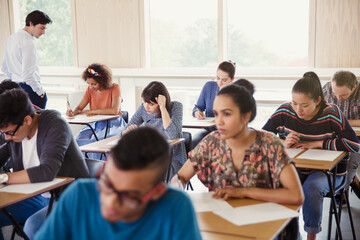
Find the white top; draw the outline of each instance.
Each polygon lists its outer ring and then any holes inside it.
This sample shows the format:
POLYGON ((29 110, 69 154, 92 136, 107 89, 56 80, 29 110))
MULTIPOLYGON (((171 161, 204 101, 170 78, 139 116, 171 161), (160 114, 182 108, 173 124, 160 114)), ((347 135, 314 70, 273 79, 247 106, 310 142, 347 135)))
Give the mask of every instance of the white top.
POLYGON ((25 138, 22 142, 22 149, 23 163, 24 169, 26 169, 40 165, 39 157, 38 156, 36 143, 38 130, 36 130, 36 132, 32 138, 30 139, 29 140, 26 136, 25 138))
POLYGON ((40 83, 40 77, 38 65, 38 60, 36 46, 34 37, 23 29, 20 29, 18 32, 10 36, 6 43, 4 57, 1 70, 7 75, 7 77, 16 82, 24 82, 32 88, 39 96, 45 93, 40 83))

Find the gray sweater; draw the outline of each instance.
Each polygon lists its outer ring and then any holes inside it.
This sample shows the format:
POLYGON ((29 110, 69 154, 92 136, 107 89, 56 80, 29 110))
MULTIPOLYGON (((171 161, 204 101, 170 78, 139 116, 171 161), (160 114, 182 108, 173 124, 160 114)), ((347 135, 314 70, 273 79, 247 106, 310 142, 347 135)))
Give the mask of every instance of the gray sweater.
MULTIPOLYGON (((89 177, 89 172, 79 148, 74 139, 69 126, 67 122, 61 117, 60 113, 54 110, 38 110, 37 112, 40 116, 38 124, 38 132, 36 146, 40 164, 39 166, 28 168, 27 170, 31 183, 39 182, 50 181, 55 177, 58 176, 80 178, 89 177)), ((9 157, 12 159, 14 172, 17 171, 24 170, 22 152, 22 143, 10 141, 0 147, 0 167, 6 162, 9 157)))

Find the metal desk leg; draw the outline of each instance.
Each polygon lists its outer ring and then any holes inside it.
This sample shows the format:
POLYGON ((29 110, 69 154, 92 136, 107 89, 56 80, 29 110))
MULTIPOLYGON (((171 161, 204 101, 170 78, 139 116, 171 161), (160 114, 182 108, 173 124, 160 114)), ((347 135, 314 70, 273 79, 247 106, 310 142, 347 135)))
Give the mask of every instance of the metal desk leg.
POLYGON ((107 120, 107 122, 105 134, 104 139, 106 139, 108 133, 109 127, 109 120, 107 120))
POLYGON ((51 193, 51 197, 49 203, 47 214, 47 217, 49 215, 52 209, 53 204, 55 197, 55 192, 53 191, 49 192, 51 193))
POLYGON ((25 234, 23 230, 19 224, 11 214, 4 208, 2 209, 1 209, 4 214, 10 219, 13 224, 15 228, 17 233, 23 238, 26 240, 29 240, 28 236, 25 234))
POLYGON ((90 128, 96 140, 96 141, 100 141, 99 140, 94 130, 91 125, 87 123, 86 125, 90 128))
MULTIPOLYGON (((325 173, 327 177, 330 190, 331 202, 331 207, 334 214, 337 228, 337 231, 341 240, 343 239, 339 220, 335 202, 335 194, 334 190, 335 188, 336 174, 337 166, 335 169, 335 173, 333 175, 333 185, 331 182, 331 177, 329 172, 325 172, 325 173)), ((329 222, 328 235, 328 239, 332 238, 331 237, 330 227, 331 222, 330 215, 329 218, 329 222)))

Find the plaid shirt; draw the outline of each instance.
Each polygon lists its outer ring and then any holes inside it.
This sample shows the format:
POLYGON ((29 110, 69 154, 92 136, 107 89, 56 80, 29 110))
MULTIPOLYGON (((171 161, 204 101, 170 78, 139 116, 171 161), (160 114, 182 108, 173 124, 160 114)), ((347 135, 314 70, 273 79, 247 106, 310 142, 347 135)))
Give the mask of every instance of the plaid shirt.
POLYGON ((331 82, 329 82, 324 85, 323 89, 325 100, 329 103, 331 103, 337 105, 346 117, 348 119, 360 119, 360 85, 358 82, 357 85, 356 89, 354 92, 347 100, 343 101, 338 100, 336 96, 334 95, 332 91, 331 82))

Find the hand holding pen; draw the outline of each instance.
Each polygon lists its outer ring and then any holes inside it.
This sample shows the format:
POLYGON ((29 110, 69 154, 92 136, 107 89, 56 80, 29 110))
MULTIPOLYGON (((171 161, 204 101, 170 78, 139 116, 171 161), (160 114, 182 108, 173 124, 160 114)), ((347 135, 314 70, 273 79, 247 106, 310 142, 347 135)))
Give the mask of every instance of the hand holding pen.
POLYGON ((67 108, 66 115, 70 117, 71 117, 75 115, 73 111, 72 112, 71 107, 69 102, 67 99, 67 108))
POLYGON ((287 148, 293 148, 300 140, 299 133, 295 132, 290 132, 292 133, 288 134, 284 142, 284 146, 287 148))

